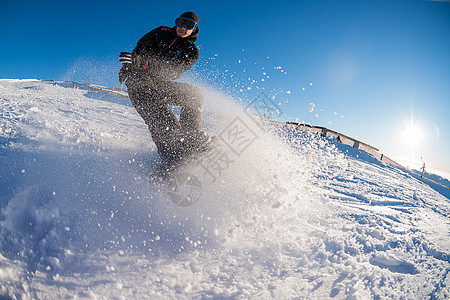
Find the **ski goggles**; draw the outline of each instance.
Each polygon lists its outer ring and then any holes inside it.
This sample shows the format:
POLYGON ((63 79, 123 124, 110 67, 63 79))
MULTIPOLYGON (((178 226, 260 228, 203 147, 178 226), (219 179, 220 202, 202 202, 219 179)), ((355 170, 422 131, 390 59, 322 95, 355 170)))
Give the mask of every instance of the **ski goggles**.
POLYGON ((176 27, 184 27, 188 30, 193 30, 196 28, 197 24, 198 23, 193 20, 188 18, 180 17, 175 20, 176 27))

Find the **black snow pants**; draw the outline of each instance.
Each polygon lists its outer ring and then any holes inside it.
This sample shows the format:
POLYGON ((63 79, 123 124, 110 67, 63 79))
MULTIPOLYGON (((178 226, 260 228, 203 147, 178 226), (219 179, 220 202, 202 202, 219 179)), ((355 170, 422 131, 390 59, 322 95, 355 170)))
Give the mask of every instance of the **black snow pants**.
POLYGON ((184 83, 169 81, 155 80, 146 76, 140 76, 136 74, 130 74, 126 83, 130 99, 132 103, 149 128, 152 138, 156 145, 160 155, 168 157, 174 157, 196 147, 200 142, 202 134, 201 127, 203 107, 203 94, 200 88, 184 83), (181 106, 181 112, 179 121, 169 106, 181 106))

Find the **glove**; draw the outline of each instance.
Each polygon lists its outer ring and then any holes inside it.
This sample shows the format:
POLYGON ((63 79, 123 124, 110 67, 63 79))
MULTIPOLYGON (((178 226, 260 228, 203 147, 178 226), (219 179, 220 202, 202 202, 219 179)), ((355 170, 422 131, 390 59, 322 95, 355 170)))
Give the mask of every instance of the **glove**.
POLYGON ((128 52, 121 52, 119 56, 119 60, 123 65, 127 64, 131 64, 132 62, 132 53, 128 52))
POLYGON ((132 53, 126 52, 121 52, 119 56, 119 60, 121 64, 122 62, 123 67, 122 68, 119 72, 119 82, 120 84, 124 83, 128 76, 128 71, 132 63, 132 53))
POLYGON ((118 77, 119 75, 119 83, 122 84, 124 83, 128 76, 128 66, 123 66, 119 72, 118 77))

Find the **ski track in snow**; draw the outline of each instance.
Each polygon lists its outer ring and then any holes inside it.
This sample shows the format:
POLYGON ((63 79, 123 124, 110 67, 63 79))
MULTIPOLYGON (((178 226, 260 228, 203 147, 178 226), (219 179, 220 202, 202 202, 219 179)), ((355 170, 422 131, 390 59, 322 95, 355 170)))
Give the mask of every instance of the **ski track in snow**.
POLYGON ((176 207, 165 187, 149 182, 149 174, 160 162, 146 127, 126 98, 74 86, 70 83, 29 80, 0 80, 0 298, 19 299, 91 298, 95 299, 264 298, 293 299, 449 299, 449 260, 450 248, 449 199, 404 171, 377 161, 367 153, 310 134, 269 125, 264 126, 223 95, 204 87, 207 104, 204 125, 212 132, 224 138, 229 129, 245 125, 254 140, 234 153, 222 145, 229 159, 227 168, 212 176, 200 171, 199 166, 191 171, 200 177, 202 197, 191 207, 176 207))

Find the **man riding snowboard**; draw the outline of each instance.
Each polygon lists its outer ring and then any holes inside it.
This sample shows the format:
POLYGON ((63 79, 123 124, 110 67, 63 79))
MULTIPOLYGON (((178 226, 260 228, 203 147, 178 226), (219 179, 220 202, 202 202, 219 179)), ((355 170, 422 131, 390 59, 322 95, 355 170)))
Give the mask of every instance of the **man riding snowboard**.
POLYGON ((198 24, 199 18, 194 12, 185 12, 175 20, 176 26, 170 27, 161 26, 144 35, 138 42, 132 53, 122 52, 119 57, 123 67, 119 73, 119 80, 121 84, 126 80, 130 100, 149 128, 152 138, 156 145, 160 156, 168 159, 180 157, 194 152, 208 149, 213 139, 201 130, 203 103, 203 95, 200 89, 191 85, 174 81, 192 67, 199 57, 199 51, 195 44, 199 31, 198 24), (168 105, 182 107, 179 121, 168 105))

